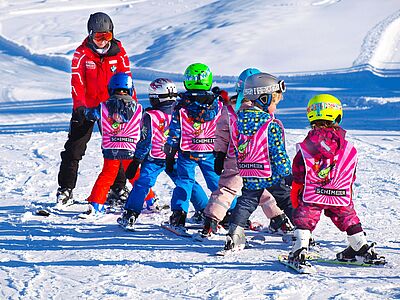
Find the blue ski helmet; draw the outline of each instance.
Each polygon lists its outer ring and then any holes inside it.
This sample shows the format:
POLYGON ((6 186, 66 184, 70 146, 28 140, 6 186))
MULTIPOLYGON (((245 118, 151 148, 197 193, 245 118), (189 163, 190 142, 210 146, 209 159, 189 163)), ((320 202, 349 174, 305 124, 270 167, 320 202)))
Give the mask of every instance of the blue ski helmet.
POLYGON ((116 74, 112 76, 108 84, 108 91, 110 96, 114 94, 115 94, 116 90, 124 90, 131 96, 133 96, 134 92, 134 86, 132 78, 128 75, 124 73, 116 73, 116 74))
POLYGON ((261 73, 261 71, 255 68, 248 68, 241 72, 236 83, 235 87, 237 94, 237 99, 235 109, 235 111, 238 111, 241 105, 243 98, 244 85, 246 78, 252 75, 256 74, 261 73))

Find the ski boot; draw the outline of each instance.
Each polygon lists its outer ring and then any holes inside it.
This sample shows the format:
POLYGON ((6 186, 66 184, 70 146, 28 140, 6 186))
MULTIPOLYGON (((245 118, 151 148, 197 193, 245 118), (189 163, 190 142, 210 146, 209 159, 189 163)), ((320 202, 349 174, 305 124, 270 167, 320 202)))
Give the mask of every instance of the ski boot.
POLYGON ((159 201, 158 197, 155 196, 155 197, 148 200, 144 202, 144 210, 150 212, 158 211, 162 209, 160 205, 159 206, 159 201))
POLYGON ((308 256, 308 248, 311 235, 311 233, 309 230, 296 229, 294 232, 292 249, 289 254, 288 259, 289 262, 297 266, 302 265, 306 265, 306 261, 308 256))
POLYGON ((211 218, 207 217, 205 217, 204 224, 204 226, 200 233, 201 237, 204 238, 210 238, 217 233, 218 229, 218 222, 215 220, 211 218))
POLYGON ((239 226, 235 224, 231 224, 229 229, 229 233, 227 234, 224 249, 224 251, 229 252, 233 252, 242 250, 247 246, 246 237, 244 232, 244 228, 239 226))
POLYGON ((281 214, 271 219, 269 224, 268 231, 274 234, 284 235, 293 233, 294 228, 285 214, 281 214))
POLYGON ((377 244, 375 243, 368 244, 364 232, 360 232, 355 234, 348 237, 349 245, 346 249, 341 252, 336 254, 337 260, 345 262, 359 262, 367 264, 377 265, 381 264, 385 264, 387 262, 383 256, 379 256, 375 251, 374 246, 377 244))
POLYGON ((70 188, 59 188, 58 187, 56 196, 57 198, 57 202, 56 206, 60 208, 66 207, 71 205, 74 203, 72 189, 70 188))
POLYGON ((130 191, 128 187, 124 186, 123 188, 115 188, 110 190, 107 197, 107 205, 111 206, 109 207, 114 207, 120 205, 124 205, 126 202, 129 196, 130 191))
POLYGON ((226 230, 229 230, 229 227, 231 215, 231 211, 227 211, 226 215, 224 217, 219 223, 219 227, 221 228, 221 227, 226 230))
POLYGON ((175 232, 179 235, 183 235, 187 234, 185 226, 187 214, 183 211, 173 211, 172 215, 170 216, 169 223, 169 227, 175 232))
POLYGON ((195 213, 193 215, 190 219, 190 223, 197 224, 204 224, 205 217, 203 211, 204 210, 197 210, 199 211, 195 211, 195 213))
POLYGON ((106 215, 106 210, 105 205, 93 202, 89 202, 87 211, 79 215, 79 218, 88 219, 99 219, 106 215))
POLYGON ((134 231, 135 229, 135 224, 139 215, 139 214, 129 209, 125 209, 122 214, 117 220, 118 224, 122 227, 127 230, 134 231))

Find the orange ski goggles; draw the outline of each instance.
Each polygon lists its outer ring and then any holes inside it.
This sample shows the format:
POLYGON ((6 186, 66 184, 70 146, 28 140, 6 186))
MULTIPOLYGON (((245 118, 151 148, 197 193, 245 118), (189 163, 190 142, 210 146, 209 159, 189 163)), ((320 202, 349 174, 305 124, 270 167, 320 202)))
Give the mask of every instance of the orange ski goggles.
POLYGON ((93 40, 94 40, 98 42, 107 41, 111 41, 113 37, 113 36, 112 32, 96 32, 95 34, 94 32, 92 36, 93 40))

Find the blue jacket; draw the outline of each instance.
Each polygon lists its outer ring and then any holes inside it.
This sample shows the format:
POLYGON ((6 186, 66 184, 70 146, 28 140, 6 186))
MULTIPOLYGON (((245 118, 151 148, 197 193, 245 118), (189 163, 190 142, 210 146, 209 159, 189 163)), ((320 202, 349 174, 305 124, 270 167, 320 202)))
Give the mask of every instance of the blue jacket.
MULTIPOLYGON (((283 178, 291 174, 291 163, 285 148, 285 143, 283 137, 283 131, 277 122, 271 122, 268 128, 268 145, 270 162, 271 164, 272 176, 268 178, 243 178, 244 188, 248 190, 256 190, 270 187, 279 184, 283 178)), ((237 123, 239 132, 247 136, 255 134, 268 120, 272 118, 270 114, 265 112, 260 109, 253 107, 254 108, 242 110, 238 114, 238 119, 237 123)))

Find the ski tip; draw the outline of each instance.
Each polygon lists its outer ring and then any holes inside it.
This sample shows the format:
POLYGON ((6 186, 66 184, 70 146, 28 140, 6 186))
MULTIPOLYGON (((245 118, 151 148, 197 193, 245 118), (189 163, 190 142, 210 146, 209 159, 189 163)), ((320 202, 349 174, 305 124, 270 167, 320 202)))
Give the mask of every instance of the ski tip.
POLYGON ((40 209, 36 211, 35 214, 41 216, 47 217, 51 215, 52 214, 48 211, 44 209, 40 209))

